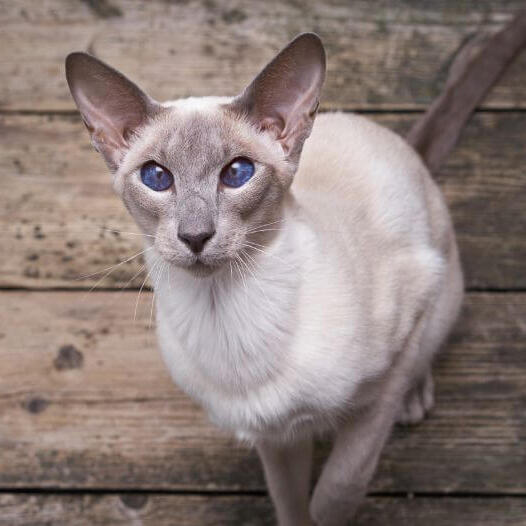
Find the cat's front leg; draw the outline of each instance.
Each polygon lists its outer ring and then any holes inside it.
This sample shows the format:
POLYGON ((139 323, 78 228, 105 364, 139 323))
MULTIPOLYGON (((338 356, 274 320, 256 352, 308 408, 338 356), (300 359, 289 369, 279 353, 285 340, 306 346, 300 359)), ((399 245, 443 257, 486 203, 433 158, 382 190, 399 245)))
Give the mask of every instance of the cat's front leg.
POLYGON ((312 459, 312 438, 308 438, 285 444, 263 441, 259 442, 256 446, 263 466, 268 489, 275 508, 279 526, 314 526, 309 516, 309 495, 312 459))
POLYGON ((376 469, 380 455, 401 409, 404 397, 415 376, 421 373, 422 359, 429 359, 422 351, 422 335, 428 319, 421 315, 408 339, 404 350, 398 354, 387 375, 379 385, 376 399, 362 410, 357 410, 338 431, 333 448, 315 488, 310 507, 310 513, 317 526, 345 526, 352 517, 366 493, 368 485, 376 469))
POLYGON ((312 518, 317 526, 345 526, 353 515, 366 493, 368 485, 375 471, 382 450, 391 430, 396 412, 395 408, 387 405, 382 408, 375 404, 372 408, 354 417, 340 429, 328 460, 324 467, 315 489, 310 506, 310 513, 312 518))

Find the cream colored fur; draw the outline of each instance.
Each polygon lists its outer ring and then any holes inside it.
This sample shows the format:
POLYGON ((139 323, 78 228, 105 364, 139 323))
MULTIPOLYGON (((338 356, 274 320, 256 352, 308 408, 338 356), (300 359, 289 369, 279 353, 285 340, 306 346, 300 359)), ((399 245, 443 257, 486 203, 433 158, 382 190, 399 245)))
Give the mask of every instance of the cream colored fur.
POLYGON ((262 438, 282 441, 300 432, 314 432, 337 426, 350 410, 366 404, 358 395, 368 381, 381 378, 390 370, 420 315, 433 311, 438 298, 443 298, 444 309, 430 317, 425 333, 432 343, 423 341, 418 359, 426 367, 457 314, 462 294, 462 281, 451 222, 439 191, 415 153, 400 137, 360 116, 344 114, 326 114, 318 116, 311 135, 305 144, 300 165, 280 220, 271 226, 278 231, 264 253, 255 251, 250 269, 242 269, 243 280, 226 270, 205 278, 191 279, 186 271, 173 268, 156 289, 159 343, 166 363, 176 383, 202 403, 215 423, 252 442, 262 438))
POLYGON ((238 98, 193 98, 158 104, 110 67, 83 53, 71 54, 67 61, 68 82, 95 144, 114 173, 113 185, 145 235, 148 267, 155 290, 158 339, 163 358, 175 382, 202 405, 214 422, 257 447, 280 526, 344 526, 363 496, 394 422, 417 423, 433 405, 432 360, 456 320, 463 294, 462 276, 452 223, 440 192, 414 150, 402 138, 361 116, 336 113, 315 116, 325 72, 325 56, 318 36, 304 33, 290 43, 238 98), (329 432, 334 435, 334 446, 310 500, 309 493, 313 435, 329 432), (221 170, 240 155, 253 161, 254 176, 240 188, 221 185, 221 170), (159 192, 144 184, 140 174, 142 165, 153 161, 172 174, 172 185, 159 192), (213 224, 213 233, 200 251, 188 248, 179 234, 182 221, 196 232, 213 224))

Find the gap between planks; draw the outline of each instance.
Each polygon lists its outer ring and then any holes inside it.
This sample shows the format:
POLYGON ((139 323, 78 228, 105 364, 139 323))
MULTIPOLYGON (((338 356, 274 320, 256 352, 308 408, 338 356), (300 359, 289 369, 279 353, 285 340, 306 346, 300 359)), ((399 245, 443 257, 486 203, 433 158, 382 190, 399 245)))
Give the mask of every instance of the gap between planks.
MULTIPOLYGON (((262 497, 268 497, 267 490, 245 490, 241 489, 233 490, 217 490, 198 487, 184 489, 140 488, 114 488, 110 489, 93 487, 89 488, 69 488, 32 486, 24 487, 18 487, 0 486, 0 494, 43 495, 101 495, 108 496, 131 495, 161 495, 217 497, 241 496, 262 497)), ((418 498, 427 499, 447 499, 451 498, 460 499, 522 499, 526 498, 526 492, 467 492, 463 491, 455 492, 425 492, 382 491, 374 492, 367 493, 367 498, 406 499, 418 498)))

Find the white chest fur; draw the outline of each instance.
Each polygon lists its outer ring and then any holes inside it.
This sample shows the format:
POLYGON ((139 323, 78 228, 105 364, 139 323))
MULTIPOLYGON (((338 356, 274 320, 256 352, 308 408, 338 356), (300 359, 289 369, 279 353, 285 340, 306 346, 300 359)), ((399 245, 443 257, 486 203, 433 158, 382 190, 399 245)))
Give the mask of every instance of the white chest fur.
MULTIPOLYGON (((245 258, 246 265, 240 264, 232 268, 232 275, 228 268, 219 275, 202 279, 190 277, 187 273, 178 271, 170 284, 164 284, 162 290, 158 290, 159 320, 162 335, 166 329, 170 335, 169 342, 176 341, 184 355, 184 360, 210 389, 227 396, 246 394, 254 385, 261 385, 278 375, 283 366, 283 348, 290 344, 294 325, 294 306, 297 302, 298 286, 297 270, 290 264, 286 272, 276 269, 271 274, 265 267, 268 262, 262 262, 264 268, 257 268, 245 258)), ((187 378, 191 385, 196 378, 187 378)), ((185 368, 180 361, 179 367, 185 368)))
POLYGON ((214 422, 235 432, 241 437, 252 439, 257 435, 287 433, 299 421, 310 421, 323 409, 328 416, 332 407, 340 407, 343 399, 348 398, 354 386, 352 370, 357 365, 352 358, 353 320, 350 294, 342 293, 345 287, 338 272, 323 272, 325 253, 311 250, 316 239, 296 225, 293 233, 283 233, 267 255, 259 255, 257 267, 245 272, 242 279, 228 271, 219 276, 203 279, 194 279, 184 272, 172 273, 171 283, 163 282, 157 289, 157 315, 159 342, 164 359, 175 382, 205 407, 214 422), (300 246, 320 255, 306 260, 300 246))
POLYGON ((216 423, 250 440, 262 435, 288 434, 298 422, 313 422, 317 430, 330 421, 359 401, 355 395, 364 381, 385 374, 411 328, 415 315, 441 273, 442 259, 431 243, 423 182, 426 176, 422 166, 400 139, 357 117, 333 116, 321 119, 306 147, 279 235, 266 254, 257 254, 258 269, 245 269, 243 279, 227 271, 199 281, 174 268, 170 282, 163 278, 156 289, 159 344, 165 361, 175 382, 202 405, 216 423), (345 156, 344 169, 327 171, 337 157, 345 156), (378 159, 371 150, 385 142, 384 156, 378 159), (339 140, 347 146, 338 149, 339 140))
POLYGON ((183 271, 174 271, 170 283, 165 283, 157 290, 158 304, 157 314, 159 339, 164 358, 176 383, 202 404, 217 423, 236 430, 253 427, 263 412, 277 414, 277 408, 253 408, 258 404, 271 404, 271 397, 257 395, 260 391, 279 384, 279 379, 287 369, 290 349, 296 326, 296 305, 299 292, 299 276, 294 254, 286 251, 280 255, 288 260, 285 264, 278 262, 275 255, 270 254, 257 257, 257 264, 245 257, 245 264, 240 263, 218 275, 203 279, 193 278, 183 271))

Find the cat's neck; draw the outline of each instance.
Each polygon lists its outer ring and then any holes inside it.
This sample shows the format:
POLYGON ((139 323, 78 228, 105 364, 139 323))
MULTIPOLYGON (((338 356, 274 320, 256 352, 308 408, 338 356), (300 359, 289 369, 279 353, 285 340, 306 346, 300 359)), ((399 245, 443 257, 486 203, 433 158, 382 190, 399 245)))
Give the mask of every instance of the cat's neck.
POLYGON ((189 358, 204 375, 210 374, 209 382, 239 392, 249 386, 254 387, 280 373, 284 350, 288 345, 296 327, 298 296, 302 279, 302 266, 301 253, 298 249, 298 232, 293 218, 285 217, 271 243, 263 249, 241 255, 237 262, 207 277, 201 278, 192 277, 186 270, 174 268, 164 274, 156 289, 158 322, 165 325, 189 358))
MULTIPOLYGON (((259 239, 238 254, 236 258, 209 276, 196 276, 184 269, 172 267, 169 272, 164 272, 156 288, 156 292, 187 296, 190 301, 198 301, 208 295, 210 302, 222 304, 227 296, 234 301, 240 301, 241 297, 255 295, 262 298, 272 294, 274 288, 291 284, 291 276, 298 276, 301 264, 300 247, 312 233, 301 217, 301 210, 290 195, 285 201, 281 217, 270 222, 264 227, 260 229, 266 239, 265 244, 259 239)), ((150 254, 148 264, 151 269, 157 256, 150 254)))

